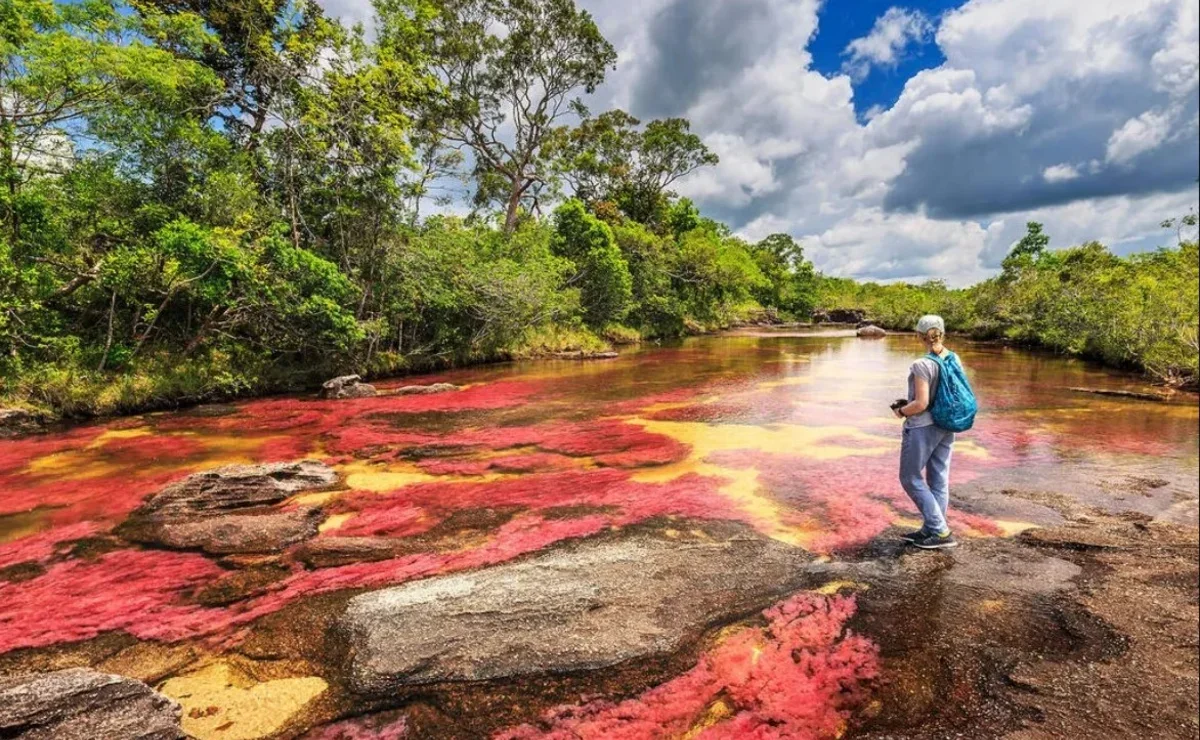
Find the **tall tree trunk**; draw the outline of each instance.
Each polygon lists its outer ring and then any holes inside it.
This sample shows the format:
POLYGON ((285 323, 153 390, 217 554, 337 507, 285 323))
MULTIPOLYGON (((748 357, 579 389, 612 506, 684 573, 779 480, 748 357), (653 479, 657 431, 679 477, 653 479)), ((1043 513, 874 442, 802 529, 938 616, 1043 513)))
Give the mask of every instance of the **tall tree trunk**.
POLYGON ((0 120, 0 174, 6 182, 8 193, 8 198, 6 218, 12 239, 12 244, 15 249, 20 237, 20 221, 16 202, 18 194, 20 177, 16 163, 16 154, 14 150, 16 143, 15 126, 11 120, 0 120))
POLYGON ((103 371, 112 345, 114 324, 115 304, 118 292, 114 289, 111 294, 110 307, 108 318, 106 343, 105 344, 102 356, 97 369, 99 371, 103 371))
POLYGON ((521 198, 525 189, 521 184, 519 180, 514 179, 511 184, 510 193, 507 206, 504 228, 505 233, 510 234, 514 231, 516 226, 521 198))

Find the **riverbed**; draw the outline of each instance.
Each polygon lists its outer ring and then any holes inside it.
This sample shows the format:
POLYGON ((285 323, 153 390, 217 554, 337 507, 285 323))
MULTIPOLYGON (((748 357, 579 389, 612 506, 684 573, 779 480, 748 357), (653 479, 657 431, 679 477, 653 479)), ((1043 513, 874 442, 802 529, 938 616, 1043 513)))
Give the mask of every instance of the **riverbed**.
POLYGON ((141 680, 179 705, 182 730, 198 738, 528 737, 1079 737, 1093 729, 1152 728, 1149 737, 1196 737, 1196 544, 1200 424, 1195 396, 1157 402, 1081 391, 1152 392, 1137 378, 1079 361, 986 344, 956 345, 982 403, 976 428, 959 436, 953 457, 950 523, 963 546, 945 553, 915 552, 897 537, 920 524, 895 475, 901 424, 889 411, 921 346, 908 335, 869 340, 842 333, 763 329, 628 350, 615 360, 518 362, 380 383, 377 397, 335 400, 289 396, 116 419, 0 443, 0 676, 84 667, 141 680), (278 464, 256 479, 275 494, 246 489, 220 504, 197 503, 209 489, 187 476, 228 466, 278 464), (1144 690, 1156 694, 1153 716, 1120 703, 1144 690), (398 394, 400 387, 437 383, 456 386, 437 394, 398 394), (1156 688, 1122 683, 1143 668, 1156 688))

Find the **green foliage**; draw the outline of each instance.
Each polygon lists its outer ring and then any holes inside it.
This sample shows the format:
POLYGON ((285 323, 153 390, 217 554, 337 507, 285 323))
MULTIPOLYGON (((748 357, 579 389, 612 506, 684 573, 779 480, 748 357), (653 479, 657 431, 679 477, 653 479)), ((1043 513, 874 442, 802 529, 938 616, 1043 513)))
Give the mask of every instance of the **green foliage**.
POLYGON ((909 331, 921 314, 936 313, 944 316, 949 330, 987 338, 1000 338, 1096 359, 1115 366, 1140 369, 1167 383, 1195 386, 1198 376, 1197 330, 1200 325, 1200 262, 1195 241, 1122 259, 1095 242, 1059 251, 1047 250, 1048 239, 1038 224, 1030 224, 1028 234, 1014 247, 1000 275, 967 289, 949 289, 939 280, 918 285, 899 283, 884 285, 829 278, 820 279, 818 305, 823 309, 860 308, 885 328, 909 331))
POLYGON ((610 227, 588 212, 580 200, 570 200, 556 210, 554 216, 556 234, 554 242, 554 252, 573 261, 577 272, 568 282, 579 285, 585 322, 591 327, 600 327, 622 320, 628 312, 632 298, 632 278, 626 261, 616 243, 610 227))
POLYGON ((1006 257, 1002 264, 1004 273, 1010 280, 1013 273, 1036 263, 1046 255, 1050 239, 1043 231, 1043 225, 1037 222, 1027 222, 1027 233, 1019 240, 1006 257))
POLYGON ((674 182, 701 167, 716 164, 719 160, 690 129, 689 121, 679 118, 652 121, 642 130, 638 130, 639 120, 620 110, 614 110, 584 120, 576 127, 559 135, 552 149, 558 170, 571 186, 575 196, 590 204, 605 201, 614 203, 626 217, 644 224, 661 225, 672 194, 667 190, 674 182))
POLYGON ((561 119, 572 111, 582 111, 582 103, 573 96, 577 91, 593 92, 616 61, 616 53, 587 12, 577 9, 573 0, 445 0, 433 16, 426 36, 429 52, 447 95, 430 97, 423 106, 425 119, 450 143, 470 148, 475 157, 476 205, 499 202, 504 210, 504 230, 509 233, 515 228, 522 204, 531 205, 543 188, 554 184, 553 163, 545 150, 556 134, 561 119))
POLYGON ((817 294, 817 274, 811 263, 804 259, 802 247, 788 234, 772 234, 751 247, 751 253, 759 270, 766 279, 764 283, 760 283, 754 291, 754 296, 761 305, 780 309, 792 317, 806 317, 810 315, 815 305, 817 294))

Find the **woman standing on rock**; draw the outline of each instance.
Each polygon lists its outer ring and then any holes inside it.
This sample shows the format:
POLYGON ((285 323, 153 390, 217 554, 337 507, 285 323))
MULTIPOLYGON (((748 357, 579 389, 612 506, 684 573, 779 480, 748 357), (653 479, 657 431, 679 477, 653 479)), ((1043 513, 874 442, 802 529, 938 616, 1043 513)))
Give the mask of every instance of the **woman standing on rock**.
POLYGON ((933 398, 939 391, 939 381, 948 363, 958 364, 957 357, 944 346, 945 326, 943 319, 935 315, 926 315, 919 320, 916 330, 929 354, 912 363, 908 377, 908 393, 906 401, 898 401, 893 407, 895 415, 905 419, 900 459, 899 477, 902 486, 921 512, 923 523, 921 529, 903 536, 917 547, 924 549, 944 549, 958 546, 947 524, 950 464, 955 433, 936 424, 930 409, 933 398))

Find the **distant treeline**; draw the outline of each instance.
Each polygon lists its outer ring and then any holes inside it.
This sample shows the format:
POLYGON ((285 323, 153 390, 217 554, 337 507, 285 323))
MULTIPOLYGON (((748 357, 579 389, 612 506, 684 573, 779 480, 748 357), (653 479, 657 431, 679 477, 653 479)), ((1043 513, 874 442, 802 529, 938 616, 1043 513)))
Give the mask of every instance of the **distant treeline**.
MULTIPOLYGON (((1195 241, 1178 240, 1178 246, 1120 258, 1096 242, 1061 250, 1048 250, 1049 238, 1038 223, 1029 223, 1026 235, 1010 252, 999 275, 969 288, 953 290, 936 281, 913 285, 902 283, 885 285, 822 277, 818 305, 823 308, 858 308, 887 328, 909 330, 922 313, 936 312, 946 318, 948 329, 987 339, 1003 339, 1103 361, 1114 366, 1144 371, 1160 382, 1195 389, 1198 376, 1198 326, 1200 322, 1200 259, 1195 241)), ((1197 223, 1194 213, 1178 219, 1167 219, 1163 227, 1193 228, 1197 223)))
POLYGON ((905 326, 919 313, 941 310, 953 326, 1090 354, 1176 380, 1196 374, 1196 246, 1120 260, 1094 244, 1066 252, 1017 248, 1000 277, 964 292, 933 285, 861 285, 819 276, 792 237, 780 234, 750 244, 672 192, 675 181, 718 160, 682 118, 642 122, 618 110, 593 113, 579 99, 600 84, 617 57, 592 20, 569 0, 377 0, 374 35, 327 18, 316 3, 291 0, 142 0, 138 2, 6 0, 0 20, 0 398, 69 414, 121 411, 307 386, 333 373, 384 374, 713 330, 756 315, 804 320, 819 306, 861 306, 888 325, 905 326), (458 217, 428 214, 464 200, 471 210, 458 217))

